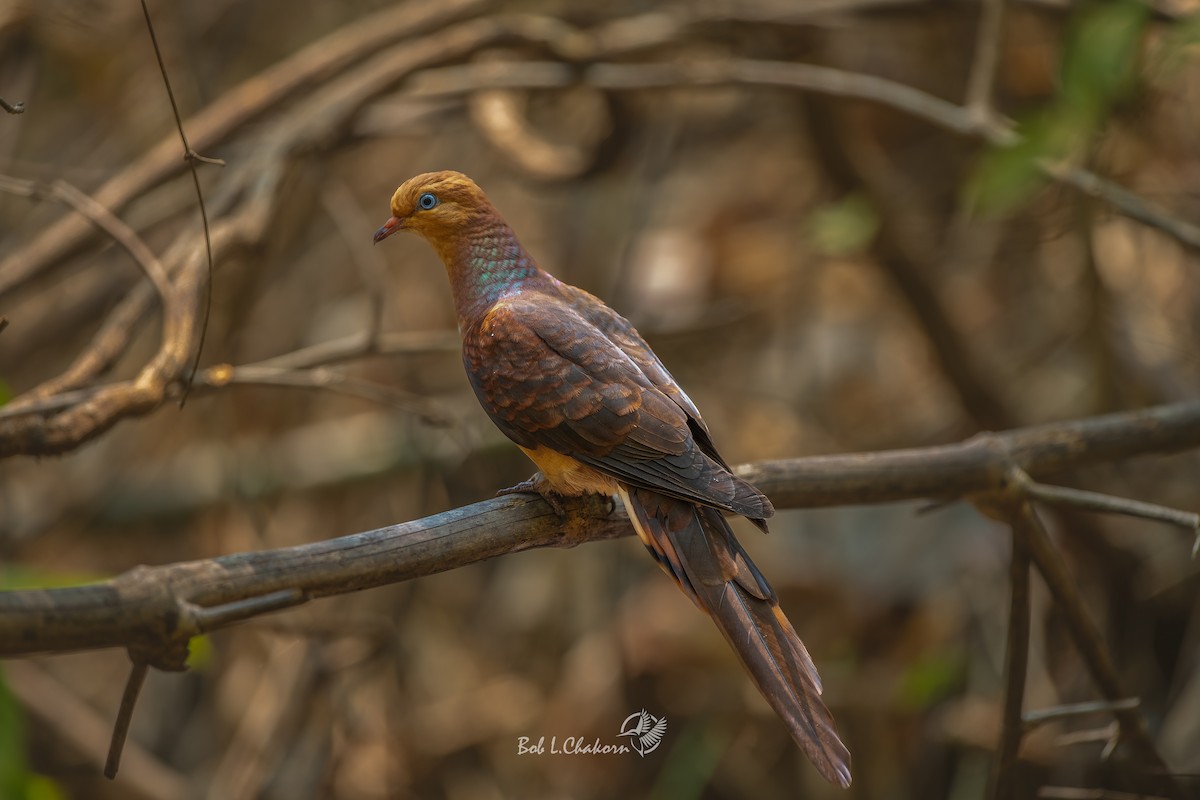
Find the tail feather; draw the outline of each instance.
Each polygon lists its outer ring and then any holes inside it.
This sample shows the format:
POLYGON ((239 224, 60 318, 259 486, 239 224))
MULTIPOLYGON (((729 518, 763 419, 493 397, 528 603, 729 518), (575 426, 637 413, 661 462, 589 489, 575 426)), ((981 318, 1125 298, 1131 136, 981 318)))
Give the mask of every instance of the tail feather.
POLYGON ((618 492, 643 543, 663 568, 696 604, 712 617, 765 698, 785 722, 793 738, 827 780, 846 788, 850 783, 850 754, 838 737, 832 716, 821 700, 821 681, 810 655, 779 606, 776 595, 736 539, 720 511, 643 489, 622 486, 618 492))

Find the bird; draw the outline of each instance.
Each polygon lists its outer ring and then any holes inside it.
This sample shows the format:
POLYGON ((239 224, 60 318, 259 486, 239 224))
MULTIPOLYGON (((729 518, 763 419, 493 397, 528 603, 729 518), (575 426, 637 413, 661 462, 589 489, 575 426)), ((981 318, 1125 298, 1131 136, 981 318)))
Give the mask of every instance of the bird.
POLYGON ((463 173, 447 170, 416 175, 400 185, 391 198, 389 219, 373 235, 376 244, 403 230, 422 236, 441 259, 448 275, 462 343, 462 358, 471 387, 491 420, 538 468, 533 477, 499 493, 536 492, 561 516, 561 498, 594 493, 619 498, 642 544, 693 603, 713 619, 764 697, 784 722, 791 736, 827 781, 846 788, 851 784, 850 755, 822 698, 821 681, 811 656, 782 610, 774 590, 735 537, 724 514, 742 515, 764 532, 775 508, 761 491, 735 475, 718 452, 699 410, 631 323, 592 294, 561 281, 540 268, 481 188, 463 173))

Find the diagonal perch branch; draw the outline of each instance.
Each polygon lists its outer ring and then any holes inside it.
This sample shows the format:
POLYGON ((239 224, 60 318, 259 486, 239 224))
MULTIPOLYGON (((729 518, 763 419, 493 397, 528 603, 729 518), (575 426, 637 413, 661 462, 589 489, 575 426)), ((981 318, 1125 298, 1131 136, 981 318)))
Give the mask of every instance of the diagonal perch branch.
MULTIPOLYGON (((563 547, 631 534, 629 522, 598 496, 568 500, 566 514, 560 518, 541 498, 507 495, 425 519, 312 544, 132 570, 112 580, 86 587, 0 592, 0 656, 123 646, 134 661, 105 767, 107 776, 114 777, 137 694, 149 665, 168 670, 184 670, 191 637, 324 595, 340 594, 445 571, 482 560, 535 547, 563 547)), ((782 508, 884 502, 921 497, 951 498, 972 497, 984 511, 999 499, 1018 497, 1033 483, 1030 477, 1099 461, 1200 446, 1200 402, 1111 415, 996 434, 982 434, 958 445, 772 462, 740 468, 782 508)), ((1123 694, 1110 658, 1070 579, 1026 499, 1021 499, 1011 520, 1014 534, 1014 635, 1010 640, 1005 756, 999 766, 1002 773, 1012 766, 1020 740, 1021 682, 1027 633, 1028 555, 1036 563, 1071 620, 1077 644, 1102 692, 1112 700, 1123 694)), ((1172 796, 1181 797, 1137 710, 1117 710, 1121 728, 1145 763, 1157 770, 1172 796)), ((996 785, 997 798, 1012 793, 1003 778, 996 785)))
MULTIPOLYGON (((355 591, 450 570, 471 563, 536 547, 570 547, 583 542, 627 536, 631 531, 622 514, 608 514, 607 502, 595 497, 569 503, 569 514, 561 520, 538 498, 515 496, 485 501, 412 522, 295 547, 135 569, 109 581, 84 587, 0 592, 0 656, 121 646, 131 649, 138 659, 167 670, 183 668, 189 637, 314 597, 355 591)), ((1088 464, 1154 453, 1161 454, 1200 446, 1200 402, 1116 414, 975 437, 957 445, 765 462, 740 468, 738 473, 762 487, 779 509, 888 502, 925 497, 952 499, 1010 489, 1014 467, 1036 477, 1088 464)))

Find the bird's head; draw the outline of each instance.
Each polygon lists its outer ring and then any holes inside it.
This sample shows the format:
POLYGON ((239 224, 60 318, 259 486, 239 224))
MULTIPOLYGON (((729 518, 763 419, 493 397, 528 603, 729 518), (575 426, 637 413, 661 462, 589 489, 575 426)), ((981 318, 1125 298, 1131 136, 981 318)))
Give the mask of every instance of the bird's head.
POLYGON ((390 206, 392 216, 374 235, 374 243, 379 242, 398 231, 406 230, 418 233, 436 246, 459 234, 477 214, 492 208, 481 189, 467 176, 455 171, 440 171, 417 175, 400 186, 393 195, 390 206))

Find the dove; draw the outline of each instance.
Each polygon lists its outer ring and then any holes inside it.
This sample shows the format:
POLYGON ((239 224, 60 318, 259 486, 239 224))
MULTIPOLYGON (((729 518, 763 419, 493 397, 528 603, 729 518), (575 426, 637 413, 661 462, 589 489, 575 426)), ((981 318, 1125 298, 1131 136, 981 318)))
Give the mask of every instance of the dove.
POLYGON ((764 532, 774 510, 766 495, 735 475, 718 452, 699 410, 629 321, 590 293, 562 282, 540 268, 481 189, 469 177, 450 170, 413 176, 393 193, 388 221, 373 235, 376 243, 404 230, 427 240, 444 264, 450 282, 468 379, 481 405, 496 426, 526 454, 539 470, 532 478, 500 493, 537 492, 561 515, 561 498, 593 493, 618 497, 643 545, 685 594, 712 618, 771 707, 780 716, 794 740, 826 779, 845 788, 851 784, 850 756, 821 697, 821 680, 811 657, 779 605, 776 594, 736 538, 724 514, 743 515, 764 532))

